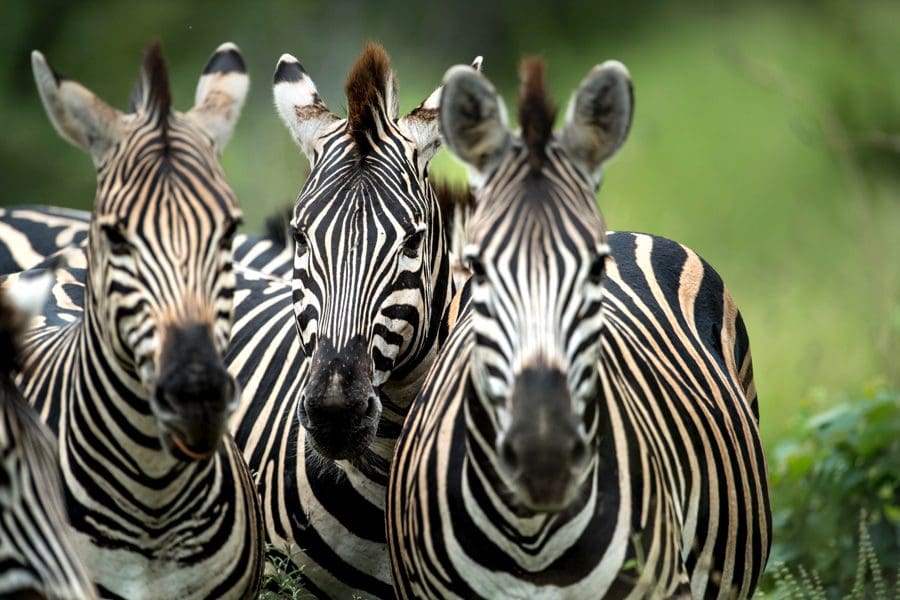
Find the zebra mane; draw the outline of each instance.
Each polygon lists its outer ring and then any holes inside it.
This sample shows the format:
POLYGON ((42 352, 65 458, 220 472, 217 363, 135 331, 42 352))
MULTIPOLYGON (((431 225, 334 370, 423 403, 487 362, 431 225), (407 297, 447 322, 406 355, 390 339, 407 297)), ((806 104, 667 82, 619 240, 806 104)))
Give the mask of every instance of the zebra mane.
POLYGON ((396 100, 397 96, 396 83, 390 68, 390 59, 383 47, 376 42, 368 42, 352 68, 345 83, 345 91, 348 103, 348 128, 361 153, 366 154, 371 147, 366 134, 374 134, 377 130, 377 112, 381 111, 387 119, 396 117, 396 100))
POLYGON ((171 94, 168 73, 166 63, 161 51, 160 43, 156 41, 151 43, 145 51, 143 63, 139 78, 132 91, 131 98, 131 112, 143 112, 153 116, 157 121, 157 125, 165 130, 171 108, 171 94))
POLYGON ((468 187, 464 185, 457 185, 449 180, 444 179, 431 182, 435 192, 443 223, 443 227, 448 240, 453 239, 452 235, 457 214, 461 215, 460 223, 464 223, 467 214, 474 208, 475 200, 468 187))
POLYGON ((523 140, 528 150, 530 164, 533 170, 540 170, 545 160, 545 148, 550 139, 556 114, 556 107, 546 94, 545 74, 546 68, 542 59, 534 56, 524 58, 520 66, 520 74, 521 84, 518 108, 523 140))

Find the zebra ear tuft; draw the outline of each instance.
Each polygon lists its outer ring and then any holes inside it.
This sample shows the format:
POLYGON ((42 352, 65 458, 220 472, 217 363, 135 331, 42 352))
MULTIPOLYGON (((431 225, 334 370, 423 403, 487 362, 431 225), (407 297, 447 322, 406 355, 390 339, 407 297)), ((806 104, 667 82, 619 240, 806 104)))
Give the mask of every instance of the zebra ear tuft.
POLYGON ((324 128, 339 120, 327 107, 318 94, 316 86, 297 59, 289 54, 283 54, 278 61, 273 79, 273 92, 275 107, 277 112, 306 156, 311 162, 315 155, 316 143, 324 128))
POLYGON ((216 151, 220 153, 230 139, 247 95, 249 84, 249 78, 243 58, 238 47, 229 41, 219 46, 209 60, 198 82, 195 97, 195 104, 188 114, 199 123, 208 134, 212 137, 216 151))
POLYGON ((506 110, 498 94, 490 82, 472 67, 459 65, 449 69, 444 78, 444 87, 440 103, 440 125, 441 133, 450 150, 461 160, 469 165, 480 177, 484 177, 497 166, 512 142, 506 110))
POLYGON ((41 313, 51 293, 55 278, 55 270, 63 266, 64 260, 60 254, 44 262, 43 268, 35 268, 15 275, 6 281, 0 289, 0 347, 0 374, 8 373, 19 366, 17 354, 18 338, 27 327, 31 318, 41 313))
POLYGON ((581 83, 569 103, 561 143, 571 158, 583 168, 597 182, 603 165, 623 144, 630 129, 634 106, 632 85, 628 69, 619 61, 608 61, 594 67, 581 83))
POLYGON ((97 166, 101 164, 104 156, 122 136, 125 117, 121 112, 111 107, 82 85, 60 75, 53 70, 39 51, 35 50, 31 54, 33 72, 40 97, 50 120, 56 130, 64 139, 88 152, 97 166))

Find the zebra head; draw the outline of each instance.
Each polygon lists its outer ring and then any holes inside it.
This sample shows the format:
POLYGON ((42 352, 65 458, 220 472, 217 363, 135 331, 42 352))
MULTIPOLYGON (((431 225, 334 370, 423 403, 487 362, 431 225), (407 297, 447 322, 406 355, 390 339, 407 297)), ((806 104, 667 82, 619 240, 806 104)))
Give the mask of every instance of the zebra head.
POLYGON ((581 83, 569 106, 563 131, 555 136, 552 130, 555 110, 544 90, 544 64, 536 58, 522 63, 519 108, 520 133, 509 132, 504 106, 489 81, 471 69, 460 65, 447 72, 440 110, 441 131, 451 151, 466 163, 477 204, 467 223, 464 256, 471 271, 474 342, 471 367, 479 404, 492 418, 498 470, 522 505, 533 510, 558 511, 570 504, 594 460, 598 431, 598 361, 603 320, 602 285, 608 250, 605 224, 594 202, 604 162, 621 146, 629 130, 633 104, 629 72, 619 62, 608 62, 594 68, 581 83))
POLYGON ((93 347, 89 350, 105 353, 108 364, 120 366, 123 378, 136 380, 133 389, 121 391, 124 397, 150 397, 149 407, 131 406, 157 435, 174 457, 199 461, 214 454, 240 396, 236 383, 226 370, 221 356, 229 340, 236 279, 232 269, 231 243, 242 216, 219 163, 219 156, 232 132, 250 84, 241 55, 235 44, 225 43, 216 50, 199 79, 194 108, 184 113, 172 110, 167 69, 158 44, 149 46, 131 101, 131 111, 126 114, 111 107, 81 85, 54 72, 39 52, 32 53, 33 72, 47 113, 61 137, 89 152, 97 169, 97 188, 88 238, 88 290, 85 301, 85 316, 93 347))
POLYGON ((348 101, 348 118, 340 119, 325 106, 308 74, 293 56, 282 55, 273 78, 276 109, 310 162, 311 170, 295 204, 291 225, 295 240, 293 299, 296 322, 303 348, 310 358, 310 372, 297 413, 317 452, 330 459, 353 459, 366 450, 374 439, 384 406, 390 407, 398 424, 414 394, 387 396, 382 387, 411 377, 433 351, 442 313, 449 300, 449 280, 446 244, 438 205, 427 175, 428 164, 440 145, 437 120, 438 90, 404 117, 398 117, 397 83, 386 52, 378 44, 367 44, 344 85, 348 101))

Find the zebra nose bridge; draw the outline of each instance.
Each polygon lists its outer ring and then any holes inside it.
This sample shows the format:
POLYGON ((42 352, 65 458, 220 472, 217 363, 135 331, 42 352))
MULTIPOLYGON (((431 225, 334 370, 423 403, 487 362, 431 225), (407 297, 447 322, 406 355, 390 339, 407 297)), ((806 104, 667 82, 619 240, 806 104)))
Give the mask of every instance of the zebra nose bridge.
POLYGON ((307 399, 313 398, 315 402, 327 404, 343 403, 345 397, 363 394, 366 387, 371 387, 372 363, 366 340, 361 336, 355 336, 338 347, 331 338, 325 337, 320 339, 312 359, 309 382, 307 387, 308 391, 305 395, 307 399))
POLYGON ((221 354, 217 346, 212 328, 207 323, 192 321, 185 323, 171 323, 164 328, 156 385, 155 397, 163 411, 174 419, 185 421, 195 420, 212 422, 226 419, 235 408, 235 397, 239 393, 236 381, 226 370, 221 354))
POLYGON ((566 374, 557 368, 526 368, 515 377, 510 398, 512 417, 509 427, 498 439, 498 448, 501 458, 510 468, 536 472, 543 471, 549 473, 579 466, 586 453, 587 441, 579 427, 572 405, 566 374))

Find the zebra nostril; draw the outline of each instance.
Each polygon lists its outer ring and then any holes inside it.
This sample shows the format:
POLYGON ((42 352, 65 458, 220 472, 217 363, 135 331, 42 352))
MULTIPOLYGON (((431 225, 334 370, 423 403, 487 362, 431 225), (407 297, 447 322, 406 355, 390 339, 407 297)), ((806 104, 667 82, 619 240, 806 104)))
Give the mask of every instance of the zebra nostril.
POLYGON ((499 457, 502 465, 510 471, 515 471, 518 467, 518 455, 513 445, 506 440, 503 440, 499 445, 499 457))
POLYGON ((154 398, 158 412, 162 416, 169 416, 174 415, 176 411, 173 399, 168 392, 161 388, 157 387, 154 393, 154 398))
POLYGON ((378 409, 378 400, 375 396, 371 396, 368 398, 368 402, 365 414, 365 418, 373 418, 376 416, 378 409))
POLYGON ((587 445, 584 440, 577 438, 573 441, 573 443, 571 450, 571 456, 570 456, 572 465, 579 468, 582 467, 587 459, 587 445))

